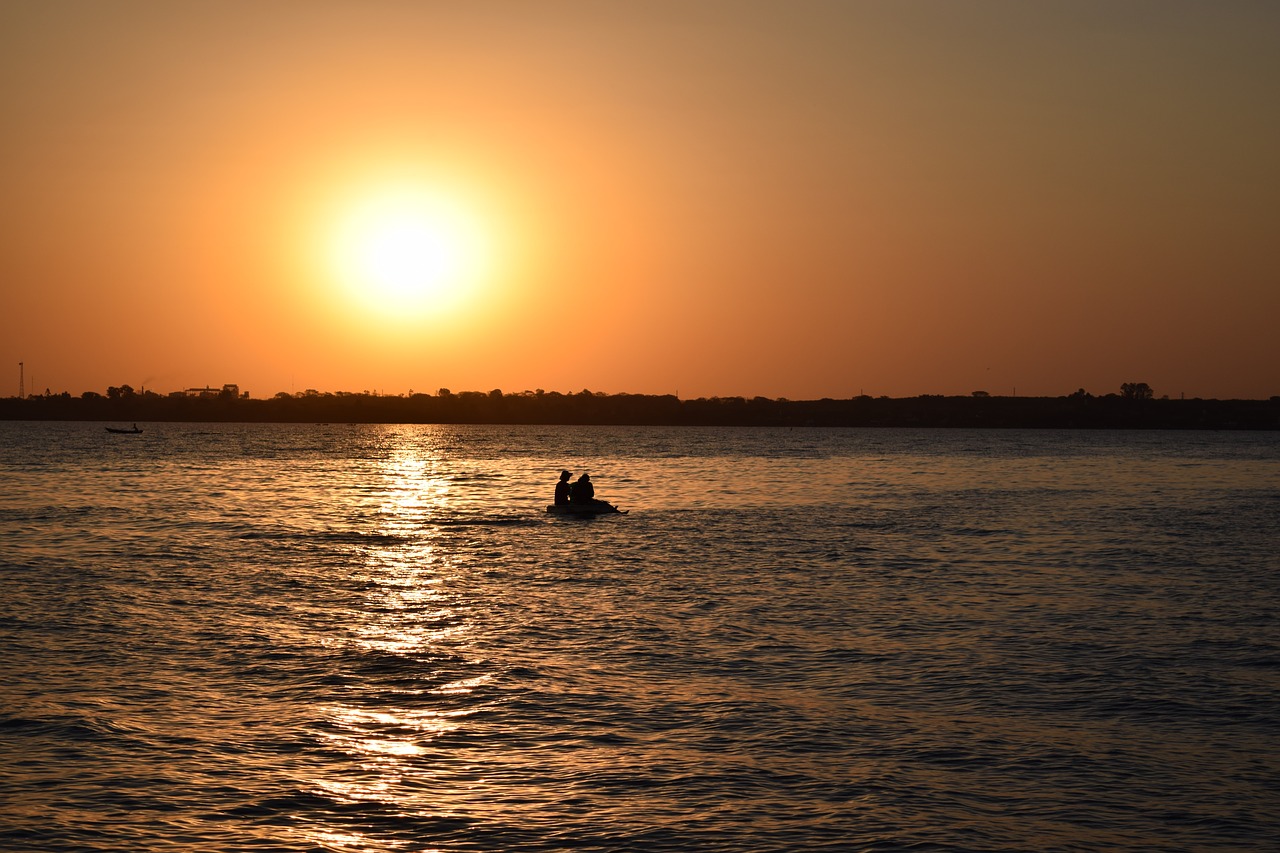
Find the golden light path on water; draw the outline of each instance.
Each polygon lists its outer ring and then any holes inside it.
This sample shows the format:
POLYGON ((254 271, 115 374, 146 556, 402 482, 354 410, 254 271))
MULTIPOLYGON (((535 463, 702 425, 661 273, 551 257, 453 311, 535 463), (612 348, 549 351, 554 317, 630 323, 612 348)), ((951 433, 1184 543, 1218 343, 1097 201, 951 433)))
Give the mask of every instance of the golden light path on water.
MULTIPOLYGON (((443 642, 455 650, 466 645, 465 636, 471 628, 446 589, 453 577, 453 566, 432 532, 431 520, 449 510, 453 483, 440 473, 439 453, 428 443, 391 432, 386 458, 379 462, 362 494, 377 516, 370 543, 361 547, 361 564, 350 580, 365 587, 364 605, 351 613, 348 633, 323 640, 330 647, 356 646, 360 656, 390 656, 410 666, 431 659, 443 642)), ((398 812, 423 807, 406 799, 406 791, 429 792, 437 802, 448 794, 431 788, 424 761, 433 741, 458 731, 476 708, 412 707, 434 697, 464 697, 492 679, 488 674, 427 687, 411 685, 398 690, 400 702, 381 694, 374 708, 354 702, 329 704, 321 709, 325 724, 315 733, 326 746, 347 755, 351 770, 336 778, 330 772, 309 781, 339 803, 374 803, 398 812)), ((305 837, 329 849, 358 851, 386 845, 385 838, 377 841, 354 832, 338 833, 319 827, 305 837)), ((432 673, 423 672, 419 683, 426 685, 432 673)), ((359 693, 362 685, 352 684, 351 689, 359 693)))

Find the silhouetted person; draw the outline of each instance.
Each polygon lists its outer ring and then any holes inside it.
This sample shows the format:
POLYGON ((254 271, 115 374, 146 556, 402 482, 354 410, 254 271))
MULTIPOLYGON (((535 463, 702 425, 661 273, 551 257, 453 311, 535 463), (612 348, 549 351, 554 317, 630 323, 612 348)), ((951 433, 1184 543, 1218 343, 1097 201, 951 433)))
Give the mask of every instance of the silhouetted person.
POLYGON ((555 492, 554 503, 558 505, 568 504, 570 501, 572 487, 568 479, 572 476, 570 471, 566 470, 562 470, 559 481, 555 487, 555 492))
POLYGON ((588 474, 584 473, 573 484, 571 488, 571 502, 581 504, 591 502, 594 498, 594 488, 591 482, 588 474))

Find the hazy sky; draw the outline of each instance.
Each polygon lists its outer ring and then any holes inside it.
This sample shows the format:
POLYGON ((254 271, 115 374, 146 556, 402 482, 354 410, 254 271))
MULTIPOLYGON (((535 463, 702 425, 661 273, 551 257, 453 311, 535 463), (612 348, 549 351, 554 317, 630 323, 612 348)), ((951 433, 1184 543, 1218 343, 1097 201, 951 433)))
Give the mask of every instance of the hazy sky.
POLYGON ((257 398, 283 391, 557 390, 815 398, 859 395, 1109 393, 1138 380, 1169 396, 1268 397, 1280 390, 1280 3, 1165 0, 568 2, 0 0, 0 355, 4 395, 16 394, 21 360, 29 390, 78 393, 123 384, 162 391, 235 382, 257 398))

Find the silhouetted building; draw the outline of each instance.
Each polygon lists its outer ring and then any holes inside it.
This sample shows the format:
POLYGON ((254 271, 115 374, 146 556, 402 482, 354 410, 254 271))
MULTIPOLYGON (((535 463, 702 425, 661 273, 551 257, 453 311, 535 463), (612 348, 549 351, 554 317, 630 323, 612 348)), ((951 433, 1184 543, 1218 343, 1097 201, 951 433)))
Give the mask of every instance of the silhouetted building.
MULTIPOLYGON (((181 393, 185 396, 190 397, 212 398, 225 397, 234 399, 242 397, 238 384, 229 383, 223 385, 221 389, 216 389, 210 386, 202 388, 190 388, 186 389, 181 393)), ((242 396, 248 397, 247 393, 242 396)))

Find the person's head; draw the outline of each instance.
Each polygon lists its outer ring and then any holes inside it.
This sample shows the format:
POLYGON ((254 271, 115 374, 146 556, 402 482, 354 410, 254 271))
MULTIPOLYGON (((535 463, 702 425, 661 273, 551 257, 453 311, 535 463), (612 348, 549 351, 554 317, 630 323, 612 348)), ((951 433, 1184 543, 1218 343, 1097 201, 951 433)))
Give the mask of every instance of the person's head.
POLYGON ((585 473, 579 477, 580 482, 581 481, 589 481, 590 479, 589 474, 585 473))
POLYGON ((569 479, 572 475, 570 471, 566 470, 562 470, 559 480, 563 481, 569 479))

